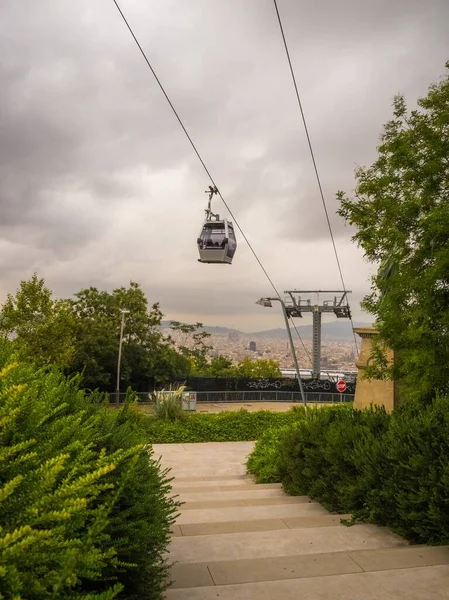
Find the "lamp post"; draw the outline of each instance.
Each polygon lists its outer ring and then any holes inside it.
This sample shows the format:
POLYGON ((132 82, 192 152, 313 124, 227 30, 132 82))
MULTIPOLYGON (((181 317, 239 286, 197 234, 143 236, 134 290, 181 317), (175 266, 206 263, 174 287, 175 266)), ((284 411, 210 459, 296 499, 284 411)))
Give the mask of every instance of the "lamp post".
POLYGON ((272 301, 279 301, 282 307, 283 314, 289 339, 291 353, 295 367, 297 377, 302 400, 304 406, 307 411, 307 405, 304 391, 300 375, 298 362, 289 324, 287 310, 284 302, 281 298, 275 297, 277 298, 262 298, 257 301, 256 304, 266 307, 272 307, 272 301))
POLYGON ((122 352, 123 334, 125 322, 125 314, 129 313, 130 311, 126 309, 120 309, 121 315, 120 339, 119 344, 118 360, 117 369, 116 392, 115 404, 118 409, 120 402, 120 380, 121 358, 122 352))

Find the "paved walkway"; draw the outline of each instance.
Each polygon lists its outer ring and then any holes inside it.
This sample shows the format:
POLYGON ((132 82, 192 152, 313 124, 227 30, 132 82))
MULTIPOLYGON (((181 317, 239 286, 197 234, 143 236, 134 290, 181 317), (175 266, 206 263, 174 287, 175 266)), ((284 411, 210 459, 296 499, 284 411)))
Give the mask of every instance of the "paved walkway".
POLYGON ((348 528, 340 523, 341 516, 333 515, 306 497, 288 497, 277 484, 256 485, 245 474, 245 459, 252 449, 253 443, 232 443, 180 444, 154 445, 155 454, 162 456, 162 464, 172 468, 173 490, 185 504, 174 528, 170 554, 174 584, 166 594, 167 600, 357 600, 449 600, 449 548, 412 546, 385 528, 361 524, 348 528))
MULTIPOLYGON (((201 402, 197 403, 195 413, 217 413, 244 410, 251 412, 256 412, 262 410, 267 410, 277 412, 287 412, 293 407, 303 406, 301 403, 280 402, 246 402, 242 403, 232 402, 209 402, 211 403, 201 402)), ((137 406, 142 412, 154 414, 154 403, 139 403, 137 406)), ((331 406, 337 403, 324 403, 308 402, 307 405, 310 408, 319 408, 325 406, 331 406)))

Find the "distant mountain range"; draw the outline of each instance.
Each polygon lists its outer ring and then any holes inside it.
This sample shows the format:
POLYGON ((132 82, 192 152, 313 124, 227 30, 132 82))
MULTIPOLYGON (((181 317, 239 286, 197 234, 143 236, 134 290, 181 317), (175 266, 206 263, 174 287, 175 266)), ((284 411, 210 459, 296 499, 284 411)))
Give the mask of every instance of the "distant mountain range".
MULTIPOLYGON (((284 328, 280 328, 250 333, 241 332, 241 331, 229 328, 216 326, 204 326, 203 330, 210 334, 221 335, 227 335, 230 333, 236 333, 242 336, 256 338, 264 337, 274 339, 287 339, 287 330, 284 328)), ((322 328, 322 339, 339 341, 350 340, 353 336, 350 322, 346 320, 323 323, 322 328)), ((307 339, 312 339, 312 325, 295 325, 302 338, 307 339)), ((354 322, 354 327, 367 327, 372 325, 371 323, 361 322, 354 322)), ((169 328, 171 321, 161 321, 161 328, 169 328)))
MULTIPOLYGON (((350 322, 346 320, 336 321, 322 324, 322 339, 333 340, 348 340, 353 338, 353 335, 350 322)), ((287 338, 287 332, 285 328, 278 328, 275 329, 252 333, 252 337, 283 338, 287 338)), ((311 339, 313 330, 311 323, 310 325, 295 326, 303 339, 311 339)), ((354 327, 364 327, 371 326, 371 323, 359 322, 354 322, 354 327)))

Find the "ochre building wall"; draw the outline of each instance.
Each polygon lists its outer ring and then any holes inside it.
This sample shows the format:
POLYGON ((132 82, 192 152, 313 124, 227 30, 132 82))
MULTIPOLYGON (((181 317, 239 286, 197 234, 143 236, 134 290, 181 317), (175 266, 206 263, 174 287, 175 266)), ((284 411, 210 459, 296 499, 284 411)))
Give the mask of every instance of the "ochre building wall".
MULTIPOLYGON (((389 413, 395 408, 395 385, 394 381, 375 380, 368 380, 364 378, 364 371, 369 361, 371 354, 373 342, 378 333, 374 327, 365 327, 363 328, 355 328, 354 330, 361 338, 361 347, 359 356, 356 362, 356 366, 358 370, 358 376, 354 401, 354 408, 361 409, 367 407, 371 404, 375 405, 384 406, 389 413)), ((386 357, 390 363, 394 360, 393 352, 389 351, 386 357)))

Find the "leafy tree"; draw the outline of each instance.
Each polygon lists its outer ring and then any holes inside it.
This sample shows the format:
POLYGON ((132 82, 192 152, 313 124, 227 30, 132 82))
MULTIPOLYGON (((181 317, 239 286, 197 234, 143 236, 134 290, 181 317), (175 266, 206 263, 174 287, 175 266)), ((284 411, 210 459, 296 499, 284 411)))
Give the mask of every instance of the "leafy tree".
POLYGON ((0 313, 0 330, 3 335, 12 339, 15 348, 22 359, 30 360, 39 366, 47 364, 53 364, 66 368, 71 362, 74 352, 75 319, 69 302, 62 299, 53 299, 51 291, 45 286, 44 279, 39 278, 35 272, 31 279, 27 281, 22 281, 14 297, 9 293, 0 313))
POLYGON ((270 359, 260 359, 254 360, 248 357, 241 360, 234 366, 232 361, 221 355, 218 355, 209 360, 206 364, 198 368, 195 364, 192 369, 192 375, 202 377, 223 377, 246 378, 255 378, 259 377, 268 378, 275 378, 282 377, 278 362, 270 359))
POLYGON ((151 367, 151 372, 157 381, 165 381, 172 378, 186 377, 190 374, 191 368, 191 361, 179 352, 169 343, 163 340, 159 345, 157 355, 157 360, 153 361, 151 367))
POLYGON ((214 377, 228 377, 232 369, 232 361, 221 355, 219 355, 212 358, 207 368, 207 372, 214 377))
POLYGON ((434 394, 435 389, 443 389, 449 383, 449 244, 449 77, 447 76, 437 84, 431 86, 426 97, 420 99, 416 110, 408 110, 404 96, 395 97, 393 119, 385 125, 376 161, 370 168, 358 168, 356 172, 357 183, 355 198, 350 199, 342 192, 337 193, 341 203, 339 213, 348 223, 358 228, 353 238, 363 249, 368 260, 379 265, 379 270, 372 278, 372 292, 364 298, 363 307, 377 317, 376 326, 380 334, 380 343, 389 346, 395 353, 395 365, 388 370, 377 348, 370 373, 402 380, 409 389, 423 398, 434 394))
POLYGON ((190 375, 202 377, 226 377, 230 376, 233 366, 231 361, 222 355, 218 355, 211 358, 206 364, 202 364, 200 368, 194 361, 192 364, 192 371, 190 375))
POLYGON ((238 362, 239 363, 230 369, 229 376, 247 378, 255 378, 259 377, 268 378, 277 378, 282 376, 278 361, 271 359, 262 359, 254 360, 248 357, 238 362))
POLYGON ((121 309, 127 310, 122 352, 121 373, 121 388, 126 389, 129 385, 138 390, 147 390, 151 378, 163 379, 188 375, 190 368, 190 360, 175 349, 172 342, 164 337, 159 329, 162 313, 157 302, 149 309, 146 295, 137 283, 131 282, 129 288, 120 287, 110 293, 93 287, 79 291, 72 300, 54 299, 43 279, 34 274, 30 281, 22 281, 15 297, 9 294, 0 313, 0 333, 11 343, 19 358, 41 366, 52 364, 64 369, 68 373, 83 373, 83 383, 86 388, 112 391, 115 386, 121 318, 121 309))
POLYGON ((185 358, 179 355, 171 345, 162 335, 159 329, 162 313, 158 304, 153 304, 149 311, 147 297, 138 283, 131 282, 129 288, 120 287, 110 293, 93 287, 82 290, 76 294, 72 304, 77 320, 76 350, 72 367, 75 371, 83 371, 84 383, 86 387, 110 390, 115 386, 115 376, 117 365, 121 318, 121 309, 127 310, 124 331, 121 368, 121 388, 129 386, 139 390, 147 390, 151 376, 162 379, 172 376, 182 376, 188 373, 189 363, 185 358))
POLYGON ((171 321, 170 324, 171 329, 178 334, 177 346, 183 356, 187 357, 190 361, 194 371, 200 371, 207 368, 208 364, 208 352, 214 348, 205 341, 212 336, 211 334, 203 330, 203 324, 199 322, 192 324, 187 324, 176 321, 171 321))

